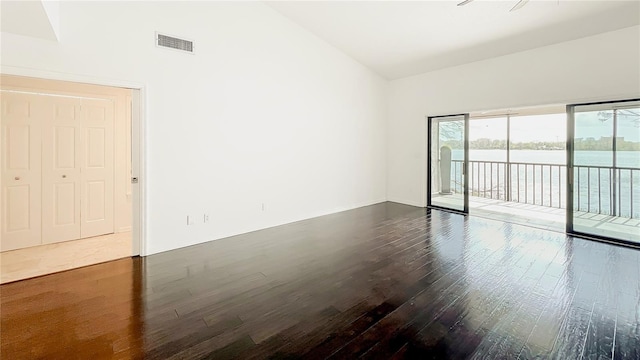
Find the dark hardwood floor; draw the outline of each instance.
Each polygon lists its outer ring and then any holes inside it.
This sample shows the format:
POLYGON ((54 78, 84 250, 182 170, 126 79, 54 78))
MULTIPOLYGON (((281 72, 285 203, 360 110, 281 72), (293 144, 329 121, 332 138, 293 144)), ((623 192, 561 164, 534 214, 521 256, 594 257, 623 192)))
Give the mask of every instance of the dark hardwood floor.
POLYGON ((1 359, 74 359, 131 358, 164 359, 357 358, 398 359, 404 358, 573 359, 640 359, 640 251, 569 237, 561 234, 506 223, 390 203, 371 206, 141 258, 125 259, 0 286, 1 359))

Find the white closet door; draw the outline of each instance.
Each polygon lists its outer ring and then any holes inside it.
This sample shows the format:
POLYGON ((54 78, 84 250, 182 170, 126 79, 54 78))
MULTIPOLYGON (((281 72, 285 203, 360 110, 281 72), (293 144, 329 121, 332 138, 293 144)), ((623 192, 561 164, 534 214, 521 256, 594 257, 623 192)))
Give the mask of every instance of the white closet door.
POLYGON ((42 238, 44 244, 79 239, 81 235, 81 162, 80 126, 81 118, 81 101, 74 98, 51 96, 42 102, 46 112, 42 120, 43 145, 42 168, 42 238))
POLYGON ((107 100, 82 99, 81 139, 82 143, 82 172, 81 176, 82 206, 81 234, 82 238, 114 233, 114 102, 107 100))
POLYGON ((4 251, 37 245, 41 245, 41 151, 40 110, 37 104, 39 96, 2 91, 0 94, 1 100, 2 144, 2 195, 0 251, 4 251))

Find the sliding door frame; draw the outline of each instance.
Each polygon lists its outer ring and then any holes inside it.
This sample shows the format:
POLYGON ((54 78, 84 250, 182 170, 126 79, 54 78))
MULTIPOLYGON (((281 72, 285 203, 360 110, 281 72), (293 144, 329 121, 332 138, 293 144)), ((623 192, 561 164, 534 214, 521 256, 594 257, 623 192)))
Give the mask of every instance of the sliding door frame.
POLYGON ((431 116, 427 118, 427 208, 443 210, 468 215, 469 211, 469 137, 469 113, 458 114, 435 116, 431 116), (463 172, 463 182, 464 180, 463 193, 464 203, 462 211, 432 204, 432 146, 431 142, 432 136, 432 124, 434 119, 445 118, 459 116, 464 117, 463 151, 464 159, 462 168, 463 172))
MULTIPOLYGON (((637 248, 640 248, 640 244, 626 240, 577 231, 574 228, 573 216, 574 212, 574 166, 575 120, 575 108, 581 106, 613 104, 636 101, 640 101, 640 98, 634 98, 630 99, 584 103, 570 104, 566 106, 567 120, 567 134, 566 153, 567 159, 566 190, 566 234, 569 235, 590 238, 603 242, 624 245, 637 248)), ((615 167, 617 134, 616 123, 614 119, 613 130, 613 137, 612 142, 613 165, 615 167)))

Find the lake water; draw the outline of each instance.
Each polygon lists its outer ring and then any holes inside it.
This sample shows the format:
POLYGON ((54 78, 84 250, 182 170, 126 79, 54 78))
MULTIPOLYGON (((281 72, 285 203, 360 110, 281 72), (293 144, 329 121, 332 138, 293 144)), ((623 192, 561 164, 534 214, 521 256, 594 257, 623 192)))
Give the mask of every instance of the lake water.
MULTIPOLYGON (((470 189, 472 195, 505 200, 509 198, 513 201, 562 208, 566 208, 566 150, 511 150, 511 180, 507 176, 507 168, 505 164, 490 164, 482 162, 489 161, 506 162, 506 150, 476 150, 470 149, 470 189), (538 164, 536 165, 517 165, 513 163, 538 164)), ((622 217, 640 218, 640 152, 621 151, 616 154, 616 167, 623 168, 615 171, 609 168, 613 163, 612 152, 602 151, 576 151, 575 156, 575 165, 580 166, 574 174, 575 189, 574 210, 606 214, 616 214, 622 217), (607 167, 598 169, 594 166, 607 167), (610 185, 615 183, 615 189, 610 185)), ((452 167, 452 188, 457 192, 462 192, 462 178, 461 163, 455 163, 452 167)), ((453 160, 462 160, 462 150, 456 149, 451 151, 453 160)))
MULTIPOLYGON (((557 164, 566 165, 566 150, 510 150, 510 162, 557 164)), ((613 160, 612 152, 608 151, 575 151, 575 165, 596 166, 612 166, 613 160)), ((470 149, 469 156, 471 161, 502 161, 506 162, 506 150, 478 150, 470 149)), ((632 151, 617 151, 616 167, 623 167, 640 168, 640 153, 632 151)), ((462 160, 463 152, 461 149, 452 149, 452 156, 453 160, 462 160)))

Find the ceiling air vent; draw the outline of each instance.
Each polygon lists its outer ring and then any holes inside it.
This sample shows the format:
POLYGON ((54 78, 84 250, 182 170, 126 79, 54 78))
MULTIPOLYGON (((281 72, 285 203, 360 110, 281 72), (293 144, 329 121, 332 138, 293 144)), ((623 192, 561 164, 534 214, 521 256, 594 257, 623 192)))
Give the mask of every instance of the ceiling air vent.
POLYGON ((193 41, 183 39, 175 37, 162 34, 156 33, 156 46, 163 47, 173 49, 190 53, 194 53, 193 45, 193 41))

